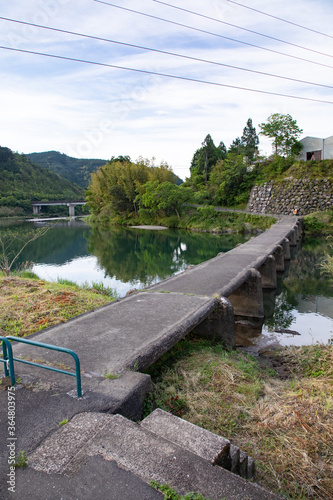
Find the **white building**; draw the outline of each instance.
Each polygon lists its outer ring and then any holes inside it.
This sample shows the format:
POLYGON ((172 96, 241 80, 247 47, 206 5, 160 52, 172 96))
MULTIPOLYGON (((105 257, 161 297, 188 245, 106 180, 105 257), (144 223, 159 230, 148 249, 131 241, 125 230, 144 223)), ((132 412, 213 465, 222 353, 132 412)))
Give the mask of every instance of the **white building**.
POLYGON ((304 161, 313 159, 318 160, 333 159, 333 135, 325 139, 307 136, 299 142, 304 146, 300 154, 300 160, 304 160, 304 161))

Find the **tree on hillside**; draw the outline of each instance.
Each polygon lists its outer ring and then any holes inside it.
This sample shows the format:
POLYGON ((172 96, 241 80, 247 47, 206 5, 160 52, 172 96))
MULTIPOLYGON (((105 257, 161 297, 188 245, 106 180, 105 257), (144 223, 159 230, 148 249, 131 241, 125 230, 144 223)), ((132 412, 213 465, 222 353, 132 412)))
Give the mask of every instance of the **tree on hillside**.
POLYGON ((191 177, 194 181, 195 184, 207 183, 211 171, 214 165, 216 165, 217 161, 226 157, 226 148, 223 142, 221 141, 218 147, 216 147, 212 138, 209 133, 202 144, 201 148, 197 149, 193 156, 190 169, 191 173, 191 177))
POLYGON ((302 147, 298 139, 299 135, 304 131, 299 128, 296 121, 289 114, 285 115, 276 113, 270 115, 266 123, 261 123, 259 126, 261 130, 259 134, 269 137, 273 142, 273 147, 275 156, 280 155, 284 155, 288 156, 299 153, 302 147))
POLYGON ((246 125, 243 130, 243 134, 241 138, 241 142, 244 148, 244 153, 247 158, 249 162, 253 162, 255 158, 258 151, 259 138, 257 134, 256 135, 256 130, 252 123, 252 119, 249 118, 246 125))
POLYGON ((228 152, 234 155, 240 155, 247 158, 247 162, 253 162, 256 156, 258 149, 259 139, 254 126, 253 128, 252 120, 253 119, 249 118, 246 125, 243 130, 243 135, 235 139, 230 146, 228 152))
POLYGON ((253 173, 247 169, 243 156, 235 154, 229 152, 226 160, 219 161, 214 167, 212 171, 208 187, 215 205, 231 206, 246 202, 248 198, 250 190, 253 184, 253 173))
POLYGON ((238 138, 234 139, 230 146, 228 150, 228 154, 238 155, 242 155, 243 156, 245 152, 244 153, 244 148, 240 137, 236 137, 238 138))

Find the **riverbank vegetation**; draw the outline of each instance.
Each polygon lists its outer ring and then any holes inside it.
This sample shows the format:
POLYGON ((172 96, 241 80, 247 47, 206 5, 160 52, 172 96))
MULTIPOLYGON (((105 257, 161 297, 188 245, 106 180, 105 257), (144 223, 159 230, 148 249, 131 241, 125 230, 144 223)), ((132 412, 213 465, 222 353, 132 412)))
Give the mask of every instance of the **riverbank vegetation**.
MULTIPOLYGON (((272 114, 267 123, 260 124, 261 134, 270 137, 273 143, 274 154, 270 158, 260 157, 258 153, 259 138, 250 118, 244 127, 242 136, 235 139, 228 150, 222 140, 217 147, 209 133, 193 156, 190 168, 190 176, 180 186, 176 182, 176 178, 167 164, 156 165, 147 160, 131 161, 129 157, 114 158, 104 166, 92 174, 90 185, 86 193, 91 213, 91 220, 104 225, 124 225, 157 224, 175 228, 244 232, 252 221, 245 220, 246 216, 240 215, 237 223, 228 216, 214 213, 214 207, 231 207, 238 210, 245 209, 253 185, 286 179, 315 178, 333 179, 333 160, 303 162, 296 159, 302 147, 297 138, 301 131, 294 120, 288 115, 272 114), (196 211, 192 205, 201 206, 196 211)), ((308 228, 316 222, 309 220, 308 228)), ((263 229, 269 227, 263 223, 263 229)), ((258 217, 256 223, 261 223, 258 217)))
POLYGON ((208 196, 203 191, 196 191, 189 185, 183 184, 179 186, 174 183, 174 175, 168 165, 153 166, 143 160, 138 163, 127 161, 113 160, 92 175, 92 181, 87 192, 87 199, 92 213, 91 221, 101 225, 162 225, 173 228, 204 230, 215 232, 253 232, 267 229, 274 221, 274 217, 266 217, 249 214, 235 213, 231 211, 219 212, 215 211, 213 206, 209 204, 208 196), (202 206, 196 207, 196 202, 202 206))
POLYGON ((307 233, 312 234, 329 235, 333 235, 333 210, 326 210, 328 211, 316 212, 312 213, 308 215, 304 216, 303 221, 304 225, 304 229, 307 233))
POLYGON ((73 317, 101 306, 115 299, 115 293, 101 284, 96 283, 92 287, 80 286, 68 281, 61 281, 56 283, 43 281, 28 270, 8 277, 0 272, 0 336, 13 335, 23 337, 47 327, 66 321, 73 317))
POLYGON ((333 408, 332 404, 333 390, 333 352, 332 345, 315 345, 303 347, 291 347, 269 352, 256 358, 241 351, 229 351, 208 342, 189 338, 181 342, 162 358, 149 372, 153 378, 155 399, 148 404, 149 411, 157 406, 202 427, 227 438, 256 460, 256 481, 290 499, 328 499, 333 495, 332 462, 333 408))

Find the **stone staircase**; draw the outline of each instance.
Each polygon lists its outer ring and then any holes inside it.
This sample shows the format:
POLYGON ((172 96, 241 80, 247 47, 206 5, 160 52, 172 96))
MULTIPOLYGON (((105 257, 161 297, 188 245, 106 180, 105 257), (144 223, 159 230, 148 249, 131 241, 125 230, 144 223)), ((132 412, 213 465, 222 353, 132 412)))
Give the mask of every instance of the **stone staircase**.
MULTIPOLYGON (((167 484, 181 494, 193 491, 211 500, 271 500, 281 498, 245 478, 253 477, 254 469, 253 461, 227 440, 215 435, 181 419, 158 409, 140 423, 135 423, 118 414, 114 415, 98 413, 79 413, 74 418, 51 435, 29 456, 28 469, 46 474, 55 474, 64 477, 70 476, 73 486, 86 467, 91 467, 93 457, 98 457, 111 466, 114 462, 119 467, 130 472, 148 484, 152 479, 160 484, 167 484), (232 472, 241 473, 242 477, 232 472)), ((112 481, 111 476, 105 475, 105 482, 112 481)), ((28 470, 23 474, 29 474, 28 470)))
POLYGON ((254 479, 255 473, 255 461, 239 448, 228 440, 160 409, 157 409, 141 422, 141 426, 161 437, 176 444, 215 465, 222 467, 246 479, 250 480, 254 479))

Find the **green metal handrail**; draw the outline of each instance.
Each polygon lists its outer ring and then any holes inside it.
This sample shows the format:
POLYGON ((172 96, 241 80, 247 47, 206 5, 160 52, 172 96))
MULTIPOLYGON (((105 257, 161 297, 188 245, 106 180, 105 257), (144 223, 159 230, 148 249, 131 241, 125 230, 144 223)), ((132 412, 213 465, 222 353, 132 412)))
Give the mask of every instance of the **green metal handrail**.
POLYGON ((10 375, 11 385, 14 386, 15 384, 15 380, 14 365, 13 360, 12 347, 10 342, 6 337, 0 336, 0 341, 2 341, 3 357, 4 358, 0 358, 0 361, 4 363, 4 372, 6 378, 10 375), (9 373, 8 370, 8 366, 9 368, 9 373))
MULTIPOLYGON (((62 352, 69 354, 74 358, 75 364, 76 374, 67 371, 44 365, 18 358, 14 358, 12 355, 12 349, 9 355, 12 359, 12 360, 34 366, 40 367, 48 370, 53 371, 71 376, 75 376, 77 384, 77 396, 80 397, 82 396, 81 382, 80 363, 79 359, 77 355, 73 350, 44 343, 34 341, 23 338, 19 338, 14 336, 7 336, 6 339, 27 344, 52 350, 62 352)), ((14 366, 13 361, 11 366, 14 366)))

